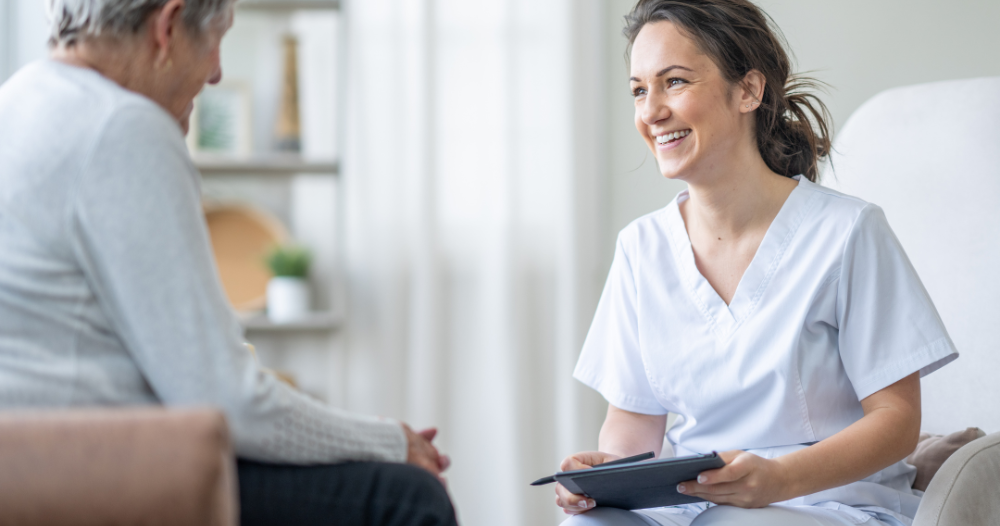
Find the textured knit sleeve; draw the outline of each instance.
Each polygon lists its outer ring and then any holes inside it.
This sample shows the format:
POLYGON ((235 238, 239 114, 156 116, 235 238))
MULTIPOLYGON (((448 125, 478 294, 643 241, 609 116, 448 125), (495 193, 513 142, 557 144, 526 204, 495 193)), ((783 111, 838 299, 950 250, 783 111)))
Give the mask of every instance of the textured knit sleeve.
POLYGON ((237 453, 244 458, 285 463, 330 463, 349 460, 406 461, 406 438, 398 422, 341 411, 311 399, 262 372, 242 344, 242 331, 225 297, 215 269, 200 203, 199 177, 190 159, 176 123, 164 112, 150 103, 133 102, 115 110, 105 123, 98 123, 100 133, 88 159, 84 159, 67 220, 76 258, 115 332, 162 403, 169 406, 215 406, 226 414, 237 453))

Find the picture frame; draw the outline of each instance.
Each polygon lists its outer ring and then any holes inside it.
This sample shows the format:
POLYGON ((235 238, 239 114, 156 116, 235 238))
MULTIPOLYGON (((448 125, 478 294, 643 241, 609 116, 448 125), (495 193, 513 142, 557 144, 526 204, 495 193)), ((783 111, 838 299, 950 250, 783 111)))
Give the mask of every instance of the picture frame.
POLYGON ((192 153, 238 157, 250 156, 252 149, 252 109, 251 90, 246 83, 238 81, 223 81, 214 85, 207 85, 196 98, 190 120, 187 144, 192 153))

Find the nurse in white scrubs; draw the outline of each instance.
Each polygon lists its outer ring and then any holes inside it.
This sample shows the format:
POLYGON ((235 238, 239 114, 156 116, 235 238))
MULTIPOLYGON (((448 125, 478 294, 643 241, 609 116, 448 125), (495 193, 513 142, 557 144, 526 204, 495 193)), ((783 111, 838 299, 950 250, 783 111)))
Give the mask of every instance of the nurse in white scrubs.
POLYGON ((667 207, 636 220, 619 234, 613 265, 574 375, 610 402, 596 452, 577 453, 564 460, 562 470, 587 468, 613 459, 661 449, 665 433, 677 456, 719 451, 728 465, 681 484, 677 491, 707 499, 700 504, 636 511, 596 508, 593 501, 557 486, 557 504, 572 516, 563 526, 655 525, 910 525, 921 497, 911 489, 915 469, 902 460, 915 448, 920 426, 920 379, 958 357, 934 306, 879 207, 816 185, 817 164, 830 150, 823 103, 799 91, 809 82, 791 75, 788 56, 765 14, 747 0, 642 0, 626 19, 636 128, 656 157, 663 176, 689 184, 667 207), (679 414, 678 423, 666 431, 667 413, 679 414))

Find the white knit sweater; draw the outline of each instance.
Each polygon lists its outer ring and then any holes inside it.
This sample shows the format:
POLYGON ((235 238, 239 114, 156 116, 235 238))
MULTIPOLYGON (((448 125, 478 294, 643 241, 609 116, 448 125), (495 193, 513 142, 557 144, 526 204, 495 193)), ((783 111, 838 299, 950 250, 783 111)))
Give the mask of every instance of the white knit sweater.
POLYGON ((190 159, 178 124, 161 107, 90 70, 47 60, 28 65, 0 88, 0 409, 161 404, 169 406, 215 406, 226 413, 238 455, 246 458, 284 463, 314 463, 353 460, 406 461, 406 438, 397 422, 347 413, 316 402, 261 372, 242 344, 242 331, 227 302, 216 273, 200 203, 200 177, 190 159))

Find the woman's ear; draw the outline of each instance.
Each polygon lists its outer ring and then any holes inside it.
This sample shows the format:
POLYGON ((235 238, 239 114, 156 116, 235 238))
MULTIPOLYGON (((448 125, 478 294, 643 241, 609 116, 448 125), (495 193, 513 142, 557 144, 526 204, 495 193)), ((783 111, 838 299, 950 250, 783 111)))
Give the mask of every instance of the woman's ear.
POLYGON ((741 113, 748 113, 756 110, 762 102, 766 83, 764 75, 757 70, 753 69, 747 73, 740 84, 739 95, 739 99, 740 105, 739 109, 741 113))
POLYGON ((154 65, 157 70, 169 68, 173 65, 170 58, 172 47, 180 26, 185 5, 185 0, 168 0, 165 5, 151 16, 148 29, 150 38, 155 49, 154 65))

